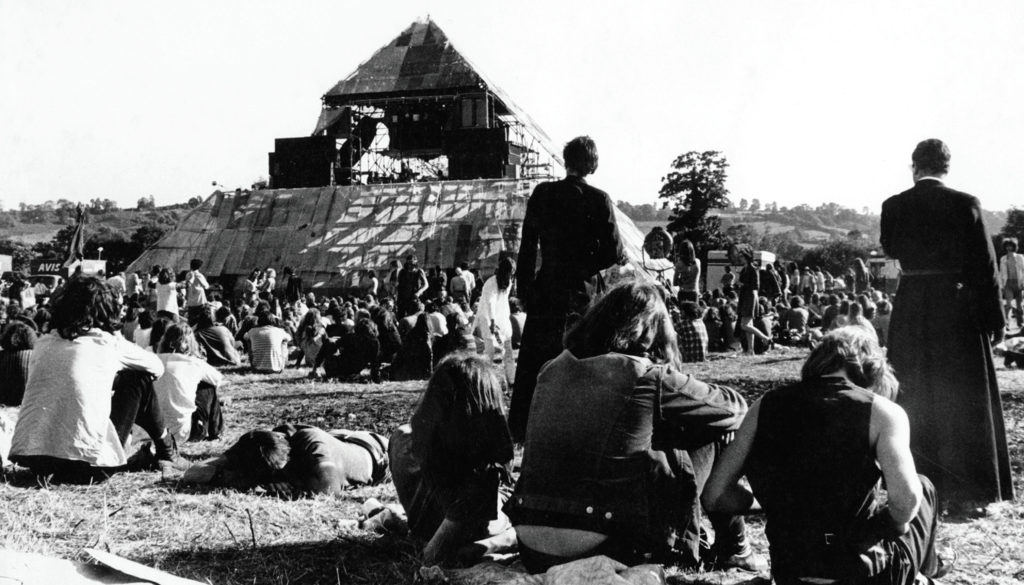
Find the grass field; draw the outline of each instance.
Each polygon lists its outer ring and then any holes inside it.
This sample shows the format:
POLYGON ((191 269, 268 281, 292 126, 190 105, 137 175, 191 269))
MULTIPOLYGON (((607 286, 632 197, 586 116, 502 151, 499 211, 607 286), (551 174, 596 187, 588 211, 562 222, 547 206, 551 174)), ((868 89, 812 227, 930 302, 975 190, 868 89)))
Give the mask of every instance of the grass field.
MULTIPOLYGON (((359 530, 353 523, 365 498, 396 501, 392 485, 352 490, 342 496, 286 501, 254 493, 239 493, 218 489, 195 489, 162 482, 156 473, 123 474, 94 486, 40 486, 27 474, 5 470, 0 488, 0 546, 84 561, 82 548, 97 547, 184 577, 217 584, 412 583, 418 566, 416 544, 405 538, 372 534, 359 530)), ((230 372, 223 394, 233 399, 225 414, 227 429, 220 441, 185 444, 181 450, 189 459, 200 459, 222 451, 244 431, 291 421, 331 428, 369 429, 386 434, 410 417, 423 383, 389 383, 377 385, 336 384, 307 381, 305 368, 274 376, 230 372)), ((984 519, 945 518, 940 531, 940 550, 957 556, 957 569, 943 583, 1006 584, 1024 581, 1024 500, 1019 496, 1015 502, 996 505, 984 519)), ((796 379, 804 352, 782 348, 764 356, 719 358, 693 368, 694 373, 705 380, 731 385, 751 399, 783 381, 796 379)), ((1021 464, 1024 460, 1024 371, 999 368, 1018 495, 1024 487, 1021 464)), ((684 574, 670 570, 670 582, 727 584, 750 578, 718 573, 684 574)), ((760 519, 753 517, 751 524, 759 549, 766 551, 760 519)))

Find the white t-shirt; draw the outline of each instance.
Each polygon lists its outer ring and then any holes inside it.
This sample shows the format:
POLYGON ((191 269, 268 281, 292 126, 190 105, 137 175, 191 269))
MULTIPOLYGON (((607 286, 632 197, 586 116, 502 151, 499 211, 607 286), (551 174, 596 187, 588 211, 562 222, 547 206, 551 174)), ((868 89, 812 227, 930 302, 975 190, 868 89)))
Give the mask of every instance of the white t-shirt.
POLYGON ((186 285, 186 306, 189 307, 201 306, 205 305, 207 301, 205 292, 209 285, 204 275, 197 270, 195 271, 190 271, 185 281, 186 285))
POLYGON ((156 288, 157 298, 157 311, 165 311, 177 315, 179 310, 177 295, 177 288, 175 283, 164 284, 158 283, 156 288))
POLYGON ((139 328, 134 331, 133 340, 135 344, 147 350, 150 350, 151 342, 151 336, 152 328, 143 329, 139 328))
POLYGON ((25 456, 36 455, 85 462, 93 466, 112 467, 126 465, 126 455, 110 417, 113 382, 117 373, 123 369, 141 370, 158 377, 164 373, 164 366, 157 357, 121 337, 94 329, 72 340, 67 340, 52 332, 38 339, 31 358, 25 393, 12 443, 11 454, 25 456))
POLYGON ((166 428, 180 442, 187 441, 191 431, 191 417, 196 408, 195 400, 198 386, 201 381, 218 387, 223 380, 223 375, 203 360, 189 355, 161 353, 157 355, 165 369, 164 373, 154 384, 154 390, 161 408, 166 428))

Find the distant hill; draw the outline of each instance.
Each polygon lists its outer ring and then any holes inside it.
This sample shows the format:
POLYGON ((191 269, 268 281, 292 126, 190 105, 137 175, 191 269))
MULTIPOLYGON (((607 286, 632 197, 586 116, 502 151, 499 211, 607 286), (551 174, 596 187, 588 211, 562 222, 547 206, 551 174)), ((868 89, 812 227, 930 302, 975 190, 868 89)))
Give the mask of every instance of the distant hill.
MULTIPOLYGON (((89 236, 97 235, 110 236, 115 240, 120 235, 126 241, 141 226, 158 226, 166 229, 174 227, 189 209, 179 205, 145 210, 117 209, 95 213, 87 213, 87 231, 89 236)), ((63 228, 74 223, 74 216, 59 215, 55 213, 50 217, 31 216, 23 218, 24 214, 14 210, 0 212, 0 239, 9 239, 22 242, 29 245, 50 241, 63 228)))
MULTIPOLYGON (((777 242, 783 238, 806 248, 814 247, 833 239, 853 237, 872 245, 879 241, 879 214, 863 213, 830 202, 813 208, 806 204, 790 208, 780 207, 770 204, 767 209, 752 210, 735 208, 720 210, 716 212, 722 220, 723 231, 746 241, 759 242, 766 236, 777 242)), ((635 206, 621 202, 617 205, 646 233, 656 226, 666 226, 669 215, 668 210, 656 210, 653 205, 635 206)), ((999 234, 1006 221, 1006 212, 983 211, 983 219, 990 234, 999 234)))

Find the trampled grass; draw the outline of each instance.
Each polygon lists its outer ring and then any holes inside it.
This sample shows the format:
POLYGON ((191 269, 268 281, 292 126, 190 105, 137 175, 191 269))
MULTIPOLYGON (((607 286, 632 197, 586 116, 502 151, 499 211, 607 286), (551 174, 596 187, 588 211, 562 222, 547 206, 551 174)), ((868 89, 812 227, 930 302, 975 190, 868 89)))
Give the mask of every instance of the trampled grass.
MULTIPOLYGON (((0 546, 84 561, 82 549, 95 546, 183 577, 216 584, 413 583, 418 564, 418 545, 405 537, 380 536, 359 530, 353 523, 365 498, 374 497, 386 502, 397 501, 392 485, 356 489, 339 496, 287 501, 254 493, 238 493, 227 490, 187 488, 162 481, 157 473, 123 474, 93 486, 40 486, 26 472, 5 470, 0 488, 0 546)), ((220 441, 183 444, 183 455, 196 461, 222 451, 246 430, 270 427, 283 422, 307 423, 323 427, 373 430, 386 434, 409 419, 424 383, 342 384, 306 381, 306 369, 288 370, 282 375, 253 375, 240 370, 228 373, 230 384, 221 392, 233 400, 226 410, 226 431, 220 441)), ((940 531, 940 549, 958 552, 957 570, 943 582, 968 584, 1019 583, 1024 577, 1024 501, 1018 500, 995 507, 991 516, 977 520, 947 517, 940 531)), ((698 378, 738 388, 749 400, 780 383, 796 378, 805 352, 782 348, 763 356, 717 358, 692 368, 698 378)), ((1024 487, 1021 481, 1024 444, 1024 371, 999 369, 1018 494, 1024 487)), ((691 575, 670 571, 673 582, 731 583, 737 577, 711 573, 691 575)), ((766 550, 759 519, 750 521, 758 548, 766 550)))

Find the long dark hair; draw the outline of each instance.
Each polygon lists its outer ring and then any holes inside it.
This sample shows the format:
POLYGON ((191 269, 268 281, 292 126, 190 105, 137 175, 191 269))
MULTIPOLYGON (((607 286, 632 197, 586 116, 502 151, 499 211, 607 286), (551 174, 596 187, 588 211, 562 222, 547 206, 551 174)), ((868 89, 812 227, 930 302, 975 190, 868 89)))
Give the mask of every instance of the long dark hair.
POLYGON ((437 365, 411 420, 414 453, 422 463, 426 476, 435 482, 446 484, 457 482, 471 471, 490 465, 506 466, 513 458, 513 444, 507 422, 502 387, 492 365, 474 353, 456 353, 448 356, 437 365))
POLYGON ((495 275, 499 290, 504 291, 508 289, 511 284, 512 276, 515 270, 515 264, 511 257, 504 257, 499 262, 495 275))
POLYGON ((565 348, 581 359, 613 352, 631 355, 649 357, 658 362, 681 367, 681 358, 676 335, 661 287, 652 283, 635 280, 618 285, 598 300, 565 336, 565 348))
POLYGON ((120 318, 121 306, 114 294, 104 282, 93 276, 83 276, 68 280, 65 286, 53 299, 53 309, 52 326, 63 339, 72 340, 94 328, 110 333, 114 332, 121 327, 120 318))

